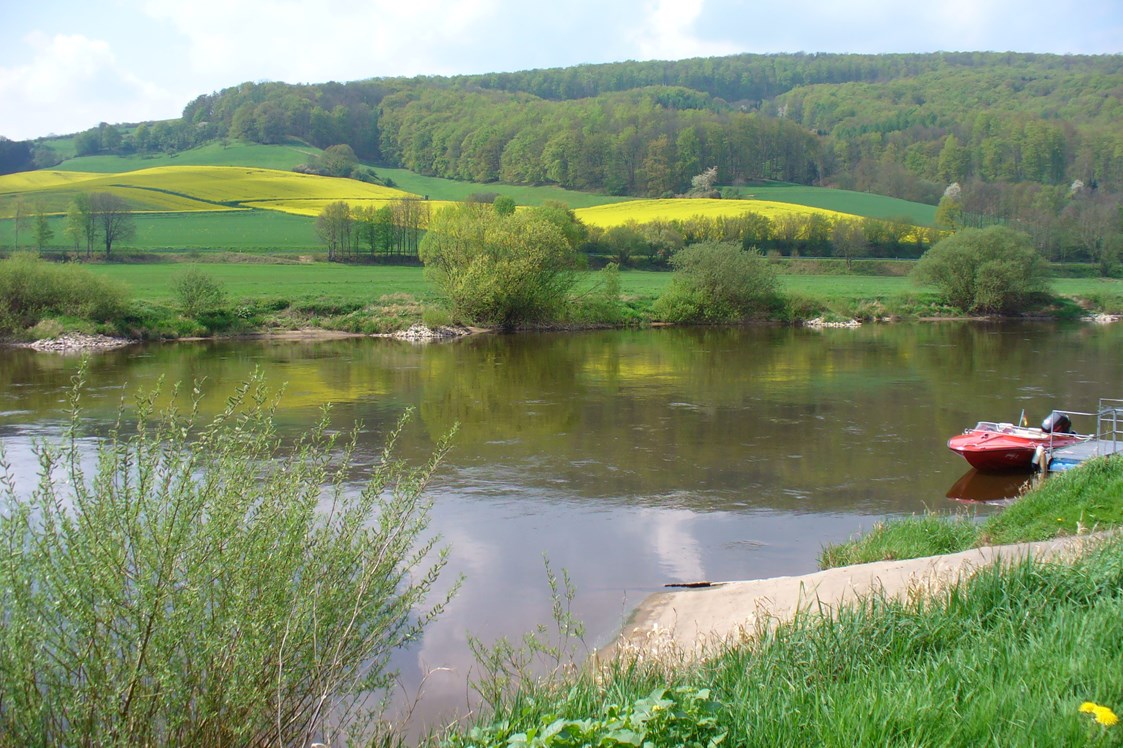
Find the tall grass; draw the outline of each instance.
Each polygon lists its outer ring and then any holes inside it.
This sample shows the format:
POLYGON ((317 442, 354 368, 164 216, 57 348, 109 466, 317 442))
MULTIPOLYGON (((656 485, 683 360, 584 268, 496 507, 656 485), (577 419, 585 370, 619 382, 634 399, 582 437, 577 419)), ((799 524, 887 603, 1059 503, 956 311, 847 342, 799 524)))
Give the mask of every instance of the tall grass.
POLYGON ((364 721, 369 694, 387 686, 389 653, 416 637, 444 603, 425 603, 445 559, 426 535, 429 508, 423 489, 448 443, 439 444, 432 462, 413 469, 392 457, 395 432, 362 491, 345 490, 356 441, 328 434, 327 419, 289 445, 274 430, 275 397, 258 376, 243 384, 213 421, 200 422, 198 389, 189 412, 154 409, 159 389, 139 398, 134 412, 123 412, 93 457, 81 433, 80 379, 70 394, 71 423, 60 442, 39 444, 39 482, 23 496, 11 468, 0 459, 0 745, 304 745, 314 739, 333 742, 364 721))

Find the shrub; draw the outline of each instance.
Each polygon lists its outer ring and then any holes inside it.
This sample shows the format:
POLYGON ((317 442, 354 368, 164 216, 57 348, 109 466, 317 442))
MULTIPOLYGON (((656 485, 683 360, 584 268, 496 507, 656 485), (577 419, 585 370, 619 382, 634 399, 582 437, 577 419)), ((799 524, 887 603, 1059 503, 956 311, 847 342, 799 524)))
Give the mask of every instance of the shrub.
POLYGON ((67 316, 95 322, 106 322, 117 319, 124 314, 127 304, 127 296, 124 286, 97 275, 85 268, 72 264, 54 264, 43 261, 35 253, 19 252, 4 260, 0 260, 0 333, 11 333, 34 326, 46 316, 67 316))
POLYGON ((198 389, 188 414, 154 408, 160 390, 138 398, 133 428, 122 415, 97 452, 94 470, 79 437, 80 374, 71 395, 71 424, 59 443, 40 445, 40 480, 28 496, 17 496, 15 477, 6 463, 0 471, 0 739, 4 745, 304 745, 342 726, 353 726, 371 692, 388 685, 387 660, 394 649, 415 638, 444 604, 423 608, 445 559, 432 553, 435 539, 423 540, 430 510, 422 492, 448 441, 441 442, 431 463, 413 470, 392 457, 396 430, 363 490, 347 490, 358 429, 342 444, 327 432, 327 411, 317 428, 285 446, 273 427, 277 401, 258 376, 243 384, 212 422, 200 422, 198 389))
POLYGON ((755 250, 743 250, 739 245, 724 243, 704 243, 692 245, 678 252, 671 260, 675 273, 670 288, 656 301, 654 311, 661 319, 672 322, 726 322, 739 321, 765 312, 775 305, 779 297, 775 270, 765 257, 755 250))
POLYGON ((196 267, 192 267, 177 274, 173 279, 173 291, 179 308, 186 317, 197 317, 203 313, 213 313, 225 303, 226 295, 223 285, 209 273, 196 267))
POLYGON ((507 215, 500 214, 487 205, 467 203, 442 210, 434 216, 419 251, 427 276, 450 301, 453 315, 457 320, 480 325, 508 328, 557 320, 575 279, 573 270, 578 256, 555 212, 548 208, 533 208, 507 215))
POLYGON ((1002 226, 992 226, 984 229, 964 229, 940 241, 923 255, 913 272, 914 280, 938 287, 950 304, 964 311, 988 313, 1002 312, 1010 313, 1024 310, 1035 297, 1046 290, 1046 263, 1034 249, 1028 236, 1002 226))

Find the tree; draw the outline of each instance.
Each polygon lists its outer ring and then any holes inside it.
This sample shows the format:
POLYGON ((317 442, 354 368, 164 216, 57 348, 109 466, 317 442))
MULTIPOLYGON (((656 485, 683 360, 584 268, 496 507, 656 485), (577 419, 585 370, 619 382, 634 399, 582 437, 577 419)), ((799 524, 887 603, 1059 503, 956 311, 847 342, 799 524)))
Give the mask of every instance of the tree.
POLYGON ((1091 262, 1096 263, 1102 276, 1110 276, 1118 260, 1118 237, 1123 229, 1123 205, 1116 199, 1100 194, 1093 193, 1082 186, 1078 190, 1074 184, 1070 201, 1062 213, 1062 219, 1073 244, 1084 250, 1091 262))
POLYGON ((451 302, 454 317, 467 323, 507 328, 556 320, 576 279, 573 271, 578 256, 563 231, 542 208, 534 208, 503 216, 487 205, 465 203, 444 209, 434 215, 420 247, 420 256, 425 265, 426 276, 451 302))
POLYGON ((764 311, 775 302, 778 296, 778 283, 775 271, 759 251, 742 249, 738 244, 707 242, 686 247, 671 258, 675 273, 668 291, 656 301, 655 313, 668 322, 725 322, 740 321, 764 311))
POLYGON ((104 242, 106 258, 110 257, 114 243, 128 240, 135 235, 135 221, 126 201, 113 193, 105 192, 96 192, 89 195, 89 207, 98 233, 104 242))
POLYGON ((844 258, 848 272, 852 267, 853 258, 864 256, 869 253, 869 243, 866 237, 866 227, 856 221, 838 220, 831 228, 831 241, 833 248, 833 255, 844 258))
POLYGON ((35 230, 36 246, 39 251, 42 251, 53 236, 54 232, 49 223, 49 218, 42 205, 36 204, 35 211, 34 226, 35 230))
POLYGON ((27 213, 26 206, 22 198, 17 197, 15 201, 13 221, 14 237, 14 243, 17 248, 20 246, 20 231, 27 226, 27 213))
POLYGON ((78 193, 68 208, 66 234, 74 241, 75 251, 78 251, 80 243, 84 241, 87 260, 91 256, 93 244, 97 237, 98 231, 98 224, 91 206, 90 194, 78 193))
POLYGON ((335 201, 325 206, 316 220, 316 231, 322 242, 328 247, 328 261, 335 261, 341 259, 344 253, 349 251, 351 243, 353 219, 350 207, 345 201, 335 201))
POLYGON ((957 182, 953 182, 946 189, 937 206, 934 219, 936 226, 956 231, 963 226, 964 215, 961 196, 963 191, 957 182))
POLYGON ((344 177, 349 177, 359 161, 350 145, 340 144, 331 146, 324 150, 320 160, 324 174, 331 176, 344 177))
POLYGON ((983 229, 964 229, 938 242, 924 254, 913 271, 913 278, 918 282, 937 286, 951 305, 968 312, 995 313, 1009 313, 1023 310, 1034 296, 1046 290, 1046 265, 1027 235, 1002 226, 994 226, 983 229))

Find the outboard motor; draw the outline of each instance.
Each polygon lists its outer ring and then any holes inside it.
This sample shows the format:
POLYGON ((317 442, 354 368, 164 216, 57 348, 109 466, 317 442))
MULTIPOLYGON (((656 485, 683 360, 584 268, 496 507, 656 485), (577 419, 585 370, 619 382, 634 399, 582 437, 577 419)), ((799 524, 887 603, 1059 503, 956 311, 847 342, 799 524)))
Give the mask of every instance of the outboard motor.
POLYGON ((1067 415, 1054 411, 1043 421, 1041 427, 1044 432, 1049 433, 1072 433, 1071 426, 1071 421, 1067 415))

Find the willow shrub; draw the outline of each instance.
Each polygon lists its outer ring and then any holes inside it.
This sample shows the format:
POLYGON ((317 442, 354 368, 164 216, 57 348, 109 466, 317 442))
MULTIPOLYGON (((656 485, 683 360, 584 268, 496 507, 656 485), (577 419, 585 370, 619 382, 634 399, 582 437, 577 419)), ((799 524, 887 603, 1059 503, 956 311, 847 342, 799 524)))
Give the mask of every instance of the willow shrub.
POLYGON ((32 252, 19 252, 0 262, 0 334, 13 333, 32 327, 46 317, 63 316, 99 322, 112 322, 124 314, 127 307, 127 294, 123 285, 97 275, 86 268, 73 264, 58 264, 45 262, 32 252))
POLYGON ((654 314, 661 320, 677 323, 716 323, 739 322, 753 317, 766 316, 781 305, 775 269, 761 253, 755 250, 744 250, 737 244, 709 242, 692 245, 676 253, 671 259, 675 272, 670 286, 654 305, 654 314))
POLYGON ((39 482, 21 497, 11 467, 3 463, 0 523, 0 745, 303 745, 316 738, 327 742, 338 727, 354 729, 378 690, 388 685, 390 652, 415 638, 447 601, 425 603, 446 558, 425 531, 430 511, 422 490, 448 444, 442 441, 430 463, 412 469, 392 457, 395 434, 362 490, 345 489, 357 441, 330 436, 325 419, 293 443, 284 444, 273 426, 277 401, 258 375, 240 387, 221 413, 208 422, 200 418, 197 388, 188 414, 169 406, 158 409, 159 389, 139 398, 128 428, 124 412, 92 458, 79 436, 81 381, 72 390, 70 426, 59 443, 38 445, 39 482))

